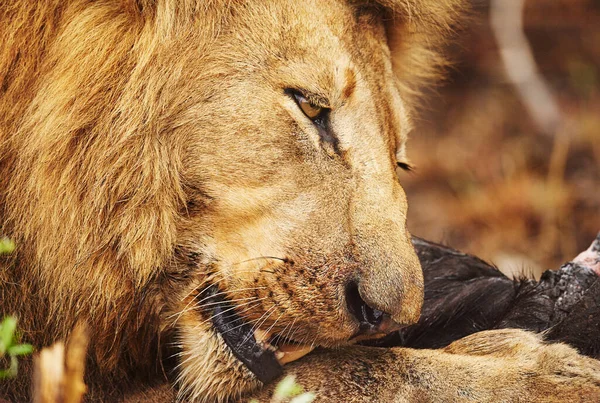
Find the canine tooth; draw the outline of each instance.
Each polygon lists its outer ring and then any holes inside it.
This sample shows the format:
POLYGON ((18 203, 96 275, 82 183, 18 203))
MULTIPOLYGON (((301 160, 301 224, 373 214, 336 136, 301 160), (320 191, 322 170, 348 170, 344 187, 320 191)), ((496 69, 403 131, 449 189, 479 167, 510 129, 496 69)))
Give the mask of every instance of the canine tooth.
POLYGON ((256 329, 254 333, 255 338, 257 342, 267 342, 270 337, 270 333, 263 330, 257 329, 256 329))
POLYGON ((306 345, 301 345, 286 344, 279 346, 279 350, 276 354, 276 357, 281 365, 284 365, 293 361, 297 360, 301 358, 312 351, 313 347, 306 345))

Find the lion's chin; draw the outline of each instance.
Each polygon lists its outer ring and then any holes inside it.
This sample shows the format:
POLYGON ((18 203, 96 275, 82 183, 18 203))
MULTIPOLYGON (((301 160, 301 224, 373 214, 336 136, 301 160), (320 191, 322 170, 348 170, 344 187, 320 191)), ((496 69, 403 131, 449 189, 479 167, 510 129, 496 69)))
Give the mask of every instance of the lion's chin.
POLYGON ((254 330, 252 326, 244 321, 235 311, 233 304, 222 297, 223 293, 218 292, 218 288, 212 286, 205 290, 201 296, 203 301, 208 301, 207 305, 211 307, 207 313, 212 319, 213 325, 233 354, 240 361, 263 383, 268 383, 282 375, 283 371, 283 365, 299 359, 313 350, 314 346, 304 345, 287 341, 281 341, 276 344, 271 341, 279 338, 270 332, 258 329, 254 330))

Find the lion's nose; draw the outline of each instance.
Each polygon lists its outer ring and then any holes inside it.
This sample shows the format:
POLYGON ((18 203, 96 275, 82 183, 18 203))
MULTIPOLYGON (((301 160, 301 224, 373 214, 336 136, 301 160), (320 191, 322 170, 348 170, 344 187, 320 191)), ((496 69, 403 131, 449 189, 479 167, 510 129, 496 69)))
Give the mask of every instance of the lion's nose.
POLYGON ((364 335, 387 334, 400 329, 402 326, 392 320, 391 315, 370 306, 364 301, 360 294, 357 282, 352 281, 346 285, 345 296, 348 311, 359 322, 359 331, 353 337, 364 335))

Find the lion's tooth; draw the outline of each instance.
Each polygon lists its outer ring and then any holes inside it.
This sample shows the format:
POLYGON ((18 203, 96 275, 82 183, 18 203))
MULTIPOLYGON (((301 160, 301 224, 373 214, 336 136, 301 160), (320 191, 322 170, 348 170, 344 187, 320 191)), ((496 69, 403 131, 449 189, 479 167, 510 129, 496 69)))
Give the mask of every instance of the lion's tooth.
POLYGON ((256 329, 254 333, 255 338, 257 342, 267 342, 269 339, 271 335, 270 333, 263 330, 257 329, 256 329))
POLYGON ((314 347, 306 345, 301 345, 285 344, 280 346, 276 354, 276 357, 281 365, 284 365, 293 361, 297 360, 301 358, 312 351, 314 347))

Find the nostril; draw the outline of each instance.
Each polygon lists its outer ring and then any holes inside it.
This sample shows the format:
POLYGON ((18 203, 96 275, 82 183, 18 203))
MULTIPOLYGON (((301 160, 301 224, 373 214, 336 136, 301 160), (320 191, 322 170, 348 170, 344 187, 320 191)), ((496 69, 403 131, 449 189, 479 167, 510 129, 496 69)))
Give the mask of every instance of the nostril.
POLYGON ((370 330, 378 327, 381 323, 385 314, 381 311, 371 307, 361 298, 358 288, 358 284, 353 281, 346 286, 345 293, 346 301, 349 312, 359 321, 361 330, 370 330))

